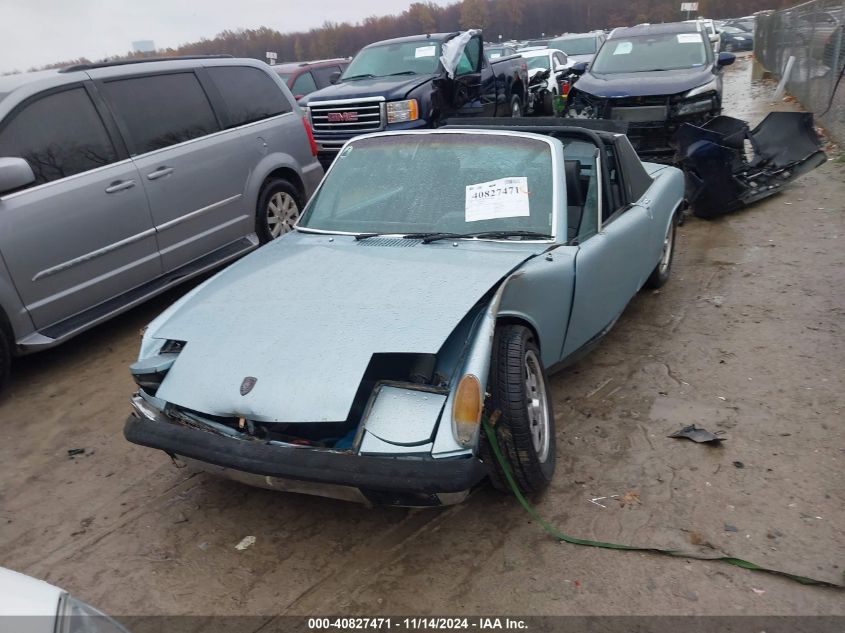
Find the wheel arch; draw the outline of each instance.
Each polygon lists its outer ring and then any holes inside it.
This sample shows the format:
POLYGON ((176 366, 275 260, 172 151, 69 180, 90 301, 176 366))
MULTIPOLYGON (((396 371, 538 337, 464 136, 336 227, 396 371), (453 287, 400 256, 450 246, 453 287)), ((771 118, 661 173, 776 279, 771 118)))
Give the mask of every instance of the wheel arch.
POLYGON ((527 316, 513 313, 504 313, 500 312, 497 317, 496 322, 496 328, 512 325, 518 325, 526 327, 530 331, 535 342, 538 348, 542 351, 542 342, 539 336, 538 329, 535 324, 530 321, 527 316))

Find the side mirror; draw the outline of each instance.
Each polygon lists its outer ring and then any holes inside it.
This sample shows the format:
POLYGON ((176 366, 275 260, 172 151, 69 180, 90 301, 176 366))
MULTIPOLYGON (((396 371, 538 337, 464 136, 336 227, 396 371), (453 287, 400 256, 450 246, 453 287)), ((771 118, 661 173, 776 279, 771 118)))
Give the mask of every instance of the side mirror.
POLYGON ((30 165, 26 160, 16 157, 4 157, 0 159, 0 195, 23 187, 35 181, 35 176, 30 165))
POLYGON ((583 75, 587 71, 588 63, 586 62, 578 62, 570 67, 570 72, 575 75, 583 75))
POLYGON ((736 58, 734 54, 726 52, 720 52, 718 57, 717 64, 720 67, 728 66, 734 63, 736 58))
POLYGON ((335 71, 330 75, 329 80, 331 84, 336 84, 337 82, 340 78, 342 74, 340 71, 335 71))

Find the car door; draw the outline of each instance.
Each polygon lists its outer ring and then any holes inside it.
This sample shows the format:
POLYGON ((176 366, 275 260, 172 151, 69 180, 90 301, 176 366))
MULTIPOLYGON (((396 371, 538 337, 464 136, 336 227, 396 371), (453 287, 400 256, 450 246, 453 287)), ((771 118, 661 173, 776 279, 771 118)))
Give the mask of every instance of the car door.
POLYGON ((603 195, 589 210, 585 207, 585 217, 581 220, 580 243, 575 262, 575 287, 572 310, 562 356, 568 356, 603 332, 616 320, 630 300, 641 287, 654 267, 650 248, 644 247, 654 240, 653 212, 650 208, 637 203, 629 204, 619 198, 624 187, 618 186, 621 175, 613 164, 610 169, 596 171, 604 182, 599 185, 603 195))
POLYGON ((98 83, 99 88, 115 113, 140 174, 153 217, 164 270, 171 271, 225 246, 253 231, 255 210, 249 207, 244 194, 249 173, 259 155, 250 156, 237 133, 231 130, 222 131, 222 125, 196 73, 189 69, 138 76, 103 77, 98 83))
POLYGON ((296 78, 291 87, 291 91, 293 94, 295 99, 297 100, 317 90, 318 88, 313 75, 310 71, 305 71, 296 78))
POLYGON ((162 273, 151 214, 137 167, 130 161, 108 114, 101 108, 89 82, 47 92, 24 101, 0 123, 0 155, 27 159, 37 179, 31 185, 0 197, 0 250, 19 294, 37 328, 44 329, 151 280, 162 273))

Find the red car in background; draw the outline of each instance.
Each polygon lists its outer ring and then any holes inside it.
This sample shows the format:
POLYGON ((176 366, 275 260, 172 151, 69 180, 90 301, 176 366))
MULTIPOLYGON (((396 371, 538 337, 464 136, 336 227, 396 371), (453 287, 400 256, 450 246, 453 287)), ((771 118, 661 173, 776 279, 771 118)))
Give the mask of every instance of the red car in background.
POLYGON ((306 62, 298 62, 284 63, 273 66, 273 70, 283 79, 297 100, 310 93, 328 86, 332 84, 332 77, 337 73, 342 73, 349 64, 350 58, 338 58, 336 59, 322 60, 306 62))

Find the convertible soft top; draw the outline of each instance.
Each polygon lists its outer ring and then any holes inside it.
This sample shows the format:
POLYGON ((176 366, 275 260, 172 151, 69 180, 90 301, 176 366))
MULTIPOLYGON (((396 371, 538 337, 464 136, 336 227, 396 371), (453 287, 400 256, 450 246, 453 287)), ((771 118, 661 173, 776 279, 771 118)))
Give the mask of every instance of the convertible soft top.
MULTIPOLYGON (((605 151, 605 157, 616 159, 623 174, 623 182, 628 200, 638 200, 652 184, 652 180, 626 135, 628 124, 622 121, 599 119, 588 119, 578 120, 578 125, 562 125, 559 118, 548 117, 546 118, 473 118, 471 123, 464 119, 451 119, 446 122, 446 128, 457 129, 493 129, 541 134, 560 139, 573 139, 587 140, 605 151)), ((604 160, 604 175, 606 183, 611 181, 607 167, 612 161, 604 160)))

